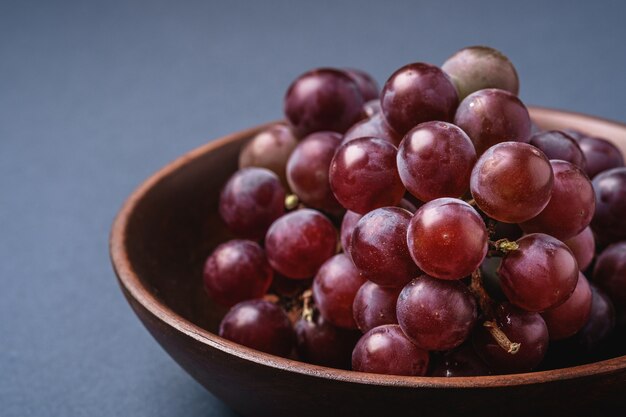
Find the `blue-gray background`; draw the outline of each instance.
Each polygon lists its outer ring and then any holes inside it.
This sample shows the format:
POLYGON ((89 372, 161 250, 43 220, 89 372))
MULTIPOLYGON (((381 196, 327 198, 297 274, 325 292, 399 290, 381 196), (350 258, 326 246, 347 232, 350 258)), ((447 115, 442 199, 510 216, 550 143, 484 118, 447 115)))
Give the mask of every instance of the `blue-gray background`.
POLYGON ((314 66, 350 66, 369 70, 381 83, 398 66, 418 60, 440 64, 457 49, 467 45, 488 44, 504 51, 516 65, 522 81, 521 97, 528 103, 579 111, 626 122, 626 47, 626 3, 618 1, 575 2, 513 1, 248 1, 56 1, 0 0, 0 416, 233 416, 231 411, 192 380, 161 350, 135 318, 118 289, 107 256, 107 236, 112 219, 126 196, 145 178, 171 159, 216 137, 281 117, 283 91, 295 76, 314 66))

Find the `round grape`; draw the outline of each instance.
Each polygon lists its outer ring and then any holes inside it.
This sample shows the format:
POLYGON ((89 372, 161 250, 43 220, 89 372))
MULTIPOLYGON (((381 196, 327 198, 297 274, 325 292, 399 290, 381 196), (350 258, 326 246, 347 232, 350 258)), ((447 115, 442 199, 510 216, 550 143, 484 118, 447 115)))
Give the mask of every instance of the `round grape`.
POLYGON ((593 137, 582 136, 578 142, 586 160, 586 172, 591 180, 600 173, 612 169, 624 166, 624 157, 618 148, 613 144, 605 139, 593 137))
POLYGON ((370 281, 366 281, 360 288, 357 293, 354 300, 353 307, 354 318, 358 328, 361 332, 365 333, 375 327, 387 324, 397 324, 396 311, 396 305, 399 294, 402 288, 382 287, 370 281))
POLYGON ((587 269, 591 263, 595 255, 595 248, 596 248, 594 235, 590 227, 586 227, 581 233, 563 242, 570 248, 576 259, 580 270, 583 271, 587 269))
POLYGON ((434 369, 431 375, 437 377, 455 377, 476 376, 489 375, 490 372, 487 366, 479 356, 475 352, 470 344, 465 344, 458 348, 445 354, 438 365, 434 369))
POLYGON ((576 334, 575 339, 579 347, 586 352, 591 352, 606 342, 615 327, 615 310, 611 301, 604 291, 592 285, 591 284, 592 297, 590 314, 588 320, 580 331, 576 334))
POLYGON ((576 288, 569 298, 562 304, 556 307, 543 312, 541 314, 548 328, 550 340, 560 340, 574 335, 584 326, 588 319, 591 311, 592 296, 591 289, 587 280, 583 274, 579 272, 579 276, 576 288))
POLYGON ((609 246, 598 256, 593 273, 593 279, 594 283, 604 290, 611 299, 618 311, 626 310, 626 240, 609 246))
POLYGON ((381 113, 379 113, 360 121, 351 127, 343 136, 342 145, 356 139, 366 137, 376 137, 387 141, 395 146, 399 145, 402 139, 402 136, 395 132, 387 123, 381 113))
POLYGON ((591 226, 594 232, 596 232, 600 241, 604 244, 626 240, 626 168, 615 168, 597 175, 593 180, 593 186, 596 198, 596 207, 591 226))
POLYGON ((378 99, 380 90, 378 84, 374 78, 369 74, 361 70, 352 68, 344 68, 343 70, 356 84, 363 98, 366 102, 373 100, 378 99))
POLYGON ((529 143, 539 149, 551 160, 563 160, 571 163, 579 167, 584 170, 586 166, 586 159, 580 147, 575 139, 563 131, 554 130, 550 131, 545 131, 534 134, 530 139, 529 143))

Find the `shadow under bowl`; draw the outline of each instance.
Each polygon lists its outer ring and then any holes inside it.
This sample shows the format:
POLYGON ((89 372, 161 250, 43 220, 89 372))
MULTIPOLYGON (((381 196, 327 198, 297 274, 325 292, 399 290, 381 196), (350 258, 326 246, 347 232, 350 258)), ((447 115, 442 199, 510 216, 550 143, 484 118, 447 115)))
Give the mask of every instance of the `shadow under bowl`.
MULTIPOLYGON (((217 328, 225 310, 213 304, 203 292, 201 275, 204 260, 218 244, 232 237, 219 219, 217 204, 221 187, 237 168, 238 152, 243 143, 266 126, 258 126, 211 142, 185 155, 154 174, 128 198, 113 224, 110 243, 111 259, 123 293, 134 311, 156 340, 195 379, 236 411, 246 416, 358 416, 409 415, 432 416, 452 415, 507 416, 552 413, 573 415, 623 410, 626 405, 626 356, 619 356, 586 365, 524 374, 458 378, 390 376, 331 369, 273 356, 234 343, 217 336, 217 328)), ((530 108, 532 119, 544 129, 574 128, 589 134, 610 138, 626 155, 626 125, 579 114, 540 108, 530 108)))

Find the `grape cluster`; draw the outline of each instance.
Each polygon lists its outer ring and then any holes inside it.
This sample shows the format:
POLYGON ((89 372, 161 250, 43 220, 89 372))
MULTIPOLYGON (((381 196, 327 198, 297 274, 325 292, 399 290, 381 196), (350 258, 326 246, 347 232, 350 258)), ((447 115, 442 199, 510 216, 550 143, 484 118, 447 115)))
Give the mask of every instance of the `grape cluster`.
POLYGON ((354 69, 321 68, 304 73, 289 86, 285 99, 286 123, 275 124, 251 139, 241 150, 238 171, 224 184, 218 210, 226 226, 239 238, 219 245, 204 263, 204 288, 213 300, 231 309, 220 324, 219 335, 255 349, 316 364, 358 371, 400 375, 462 376, 524 372, 546 367, 544 358, 564 347, 575 353, 577 363, 591 360, 626 323, 626 170, 622 153, 608 141, 574 130, 542 131, 532 123, 526 108, 518 96, 519 80, 515 68, 503 54, 489 47, 466 47, 452 56, 440 67, 425 63, 411 63, 395 71, 381 89, 370 75, 354 69))

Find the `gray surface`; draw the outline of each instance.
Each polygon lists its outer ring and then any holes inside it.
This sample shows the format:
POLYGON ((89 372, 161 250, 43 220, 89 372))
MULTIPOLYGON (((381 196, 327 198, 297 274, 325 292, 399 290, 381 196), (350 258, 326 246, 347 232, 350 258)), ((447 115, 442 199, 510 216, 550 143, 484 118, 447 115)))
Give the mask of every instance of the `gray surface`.
POLYGON ((228 408, 201 388, 158 347, 131 312, 116 285, 107 254, 108 231, 114 214, 134 187, 163 164, 210 139, 281 116, 282 95, 290 80, 305 70, 318 65, 352 66, 368 70, 381 81, 397 67, 417 59, 438 64, 457 49, 470 44, 487 44, 505 51, 516 65, 522 80, 522 98, 529 103, 569 109, 626 121, 626 54, 624 50, 626 7, 618 2, 549 2, 420 2, 260 2, 212 2, 112 1, 0 1, 0 354, 0 416, 232 416, 228 408))

